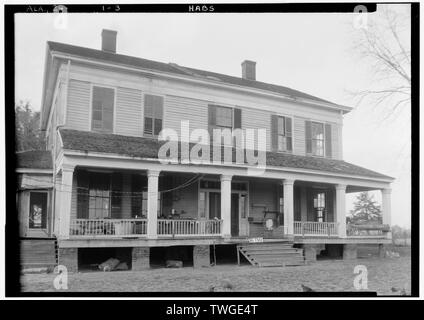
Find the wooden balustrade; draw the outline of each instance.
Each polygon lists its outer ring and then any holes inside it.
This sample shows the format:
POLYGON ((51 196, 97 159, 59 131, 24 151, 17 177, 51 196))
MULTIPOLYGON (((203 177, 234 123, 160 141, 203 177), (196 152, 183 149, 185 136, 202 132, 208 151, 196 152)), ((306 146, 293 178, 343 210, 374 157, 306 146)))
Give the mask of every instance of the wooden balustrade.
POLYGON ((294 221, 294 234, 304 236, 327 236, 329 237, 334 236, 338 236, 338 222, 323 222, 301 221, 294 221))
POLYGON ((222 220, 187 220, 177 219, 173 220, 167 219, 158 219, 158 236, 214 236, 221 235, 221 230, 222 220))
POLYGON ((348 224, 347 227, 347 236, 352 237, 387 237, 388 232, 390 232, 390 226, 386 224, 362 224, 364 225, 356 224, 348 224))
POLYGON ((72 219, 70 226, 70 236, 75 237, 81 236, 82 237, 114 237, 137 236, 145 236, 147 232, 147 219, 72 219))

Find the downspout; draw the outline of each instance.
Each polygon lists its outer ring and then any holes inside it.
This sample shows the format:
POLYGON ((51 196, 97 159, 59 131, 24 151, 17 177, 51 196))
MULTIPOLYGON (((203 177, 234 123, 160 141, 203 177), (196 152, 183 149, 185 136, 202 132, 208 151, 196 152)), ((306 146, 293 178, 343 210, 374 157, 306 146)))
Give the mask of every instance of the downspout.
MULTIPOLYGON (((53 156, 52 154, 53 162, 53 183, 52 206, 52 213, 53 229, 56 236, 57 236, 56 232, 58 232, 56 226, 59 226, 60 224, 56 222, 56 180, 57 182, 56 175, 57 177, 56 168, 56 157, 58 145, 57 141, 58 129, 66 124, 64 123, 58 124, 59 119, 58 118, 58 112, 56 107, 55 114, 56 122, 55 120, 56 125, 54 129, 54 133, 53 142, 54 140, 53 149, 53 156)), ((64 102, 62 107, 64 111, 63 118, 65 118, 65 113, 67 109, 67 98, 68 94, 69 76, 71 60, 68 60, 67 65, 65 83, 64 102)), ((58 216, 60 220, 60 215, 58 215, 58 216)))

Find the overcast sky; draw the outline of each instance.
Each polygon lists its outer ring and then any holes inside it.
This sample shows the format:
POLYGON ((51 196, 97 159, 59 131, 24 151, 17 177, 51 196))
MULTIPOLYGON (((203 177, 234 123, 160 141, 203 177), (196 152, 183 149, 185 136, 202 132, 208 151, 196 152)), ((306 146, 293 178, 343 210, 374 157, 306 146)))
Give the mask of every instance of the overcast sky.
MULTIPOLYGON (((17 14, 15 24, 16 100, 29 100, 34 109, 40 109, 46 41, 56 41, 100 50, 101 30, 105 28, 117 30, 117 53, 165 62, 173 62, 182 65, 241 77, 241 62, 246 59, 257 61, 257 80, 281 85, 309 93, 333 102, 354 107, 355 103, 349 92, 368 88, 372 83, 371 65, 359 59, 353 48, 353 40, 360 31, 354 27, 354 18, 352 14, 157 14, 68 14, 67 27, 63 29, 57 28, 57 20, 50 14, 17 14)), ((362 104, 344 118, 343 141, 344 160, 395 177, 396 181, 392 186, 392 224, 410 226, 410 115, 408 111, 400 113, 396 118, 383 122, 379 113, 373 111, 372 106, 362 104)), ((369 15, 368 23, 378 18, 379 12, 369 15)), ((377 191, 375 199, 380 200, 380 195, 377 191)), ((352 196, 347 201, 350 209, 352 196)), ((404 10, 406 5, 398 10, 404 10)))

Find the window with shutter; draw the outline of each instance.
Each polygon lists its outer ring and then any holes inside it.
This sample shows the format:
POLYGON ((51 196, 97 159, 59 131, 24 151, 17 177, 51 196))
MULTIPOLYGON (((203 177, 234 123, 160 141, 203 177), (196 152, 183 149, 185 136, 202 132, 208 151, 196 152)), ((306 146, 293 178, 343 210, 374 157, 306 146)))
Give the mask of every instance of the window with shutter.
MULTIPOLYGON (((241 129, 241 109, 236 108, 232 108, 215 105, 208 105, 208 125, 211 141, 213 141, 213 129, 231 129, 229 130, 237 129, 241 129)), ((233 144, 235 143, 233 139, 233 144)))
POLYGON ((271 121, 272 141, 273 151, 277 151, 292 152, 292 119, 288 117, 273 115, 271 121))
POLYGON ((113 132, 113 124, 114 102, 114 96, 115 94, 114 89, 95 86, 93 87, 92 106, 92 130, 95 131, 105 132, 109 133, 113 132))
POLYGON ((162 129, 163 123, 163 97, 147 94, 144 97, 144 135, 151 136, 158 136, 162 129))
POLYGON ((311 122, 311 130, 312 150, 312 155, 319 156, 324 156, 324 125, 321 123, 315 122, 311 122))

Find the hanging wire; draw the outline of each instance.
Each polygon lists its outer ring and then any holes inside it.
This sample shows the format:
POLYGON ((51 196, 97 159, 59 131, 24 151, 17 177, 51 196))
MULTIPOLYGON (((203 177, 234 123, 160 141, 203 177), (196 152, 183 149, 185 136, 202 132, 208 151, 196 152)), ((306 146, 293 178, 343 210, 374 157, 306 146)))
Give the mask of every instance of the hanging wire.
MULTIPOLYGON (((58 192, 75 194, 78 195, 83 195, 91 197, 100 198, 121 198, 126 197, 133 198, 137 198, 145 194, 153 194, 157 192, 151 191, 140 191, 142 192, 127 191, 103 190, 106 192, 110 192, 110 195, 106 196, 100 195, 91 195, 84 192, 69 190, 58 190, 58 192)), ((198 174, 180 185, 170 189, 158 191, 157 193, 162 194, 171 192, 185 188, 195 183, 204 177, 204 174, 198 174)), ((25 188, 19 189, 17 191, 22 191, 30 189, 33 190, 44 190, 49 188, 47 187, 42 188, 38 185, 25 184, 25 188)), ((90 188, 83 187, 73 186, 73 188, 80 189, 86 191, 90 191, 90 188)), ((40 180, 36 178, 31 178, 31 180, 46 183, 46 180, 40 180)), ((60 183, 56 183, 56 185, 63 186, 72 187, 71 185, 60 183)))

